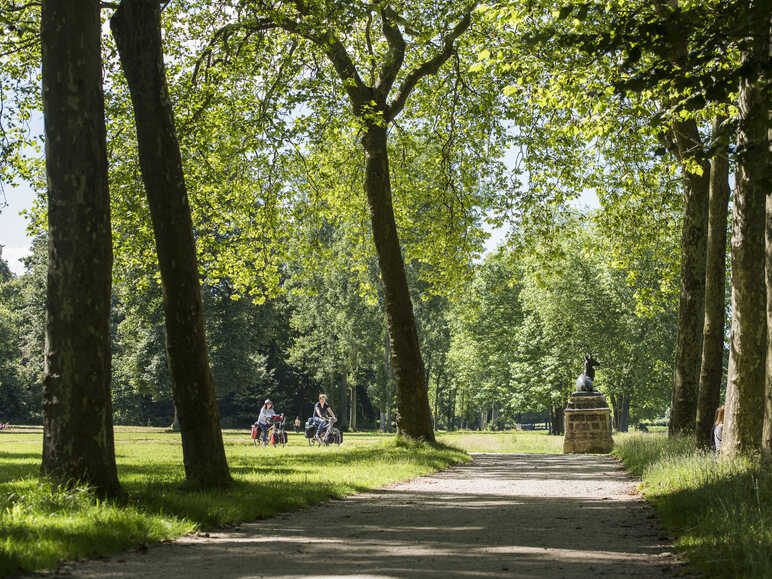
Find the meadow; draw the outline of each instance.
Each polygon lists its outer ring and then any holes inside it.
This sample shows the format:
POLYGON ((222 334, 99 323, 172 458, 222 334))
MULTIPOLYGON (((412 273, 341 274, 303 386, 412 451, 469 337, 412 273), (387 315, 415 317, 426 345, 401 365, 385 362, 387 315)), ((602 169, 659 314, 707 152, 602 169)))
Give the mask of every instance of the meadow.
POLYGON ((125 505, 96 501, 87 488, 59 490, 38 481, 42 436, 41 427, 16 427, 0 434, 0 576, 54 566, 61 561, 109 554, 124 549, 209 529, 227 527, 241 521, 258 519, 432 472, 469 459, 465 451, 524 452, 560 452, 561 437, 549 437, 544 432, 444 433, 438 437, 443 446, 414 445, 409 447, 395 443, 393 436, 376 433, 347 433, 341 447, 309 448, 302 434, 290 433, 287 447, 255 448, 246 430, 224 430, 224 442, 234 482, 230 488, 218 491, 198 491, 185 487, 180 435, 159 428, 123 427, 115 428, 115 446, 119 478, 129 497, 125 505))

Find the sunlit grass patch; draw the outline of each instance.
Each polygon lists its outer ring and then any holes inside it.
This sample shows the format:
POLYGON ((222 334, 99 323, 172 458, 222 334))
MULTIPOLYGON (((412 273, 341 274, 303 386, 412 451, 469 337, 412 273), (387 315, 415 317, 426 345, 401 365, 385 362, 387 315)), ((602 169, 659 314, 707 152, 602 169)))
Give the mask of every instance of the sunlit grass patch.
POLYGON ((492 432, 466 431, 442 432, 437 435, 438 441, 469 452, 516 453, 545 453, 552 454, 563 453, 563 437, 550 435, 545 431, 533 431, 509 430, 492 432))
POLYGON ((631 435, 619 440, 615 451, 629 469, 641 476, 646 497, 652 501, 666 526, 678 536, 676 546, 683 550, 691 561, 709 577, 772 577, 772 473, 761 465, 757 457, 728 459, 711 452, 696 450, 693 438, 670 439, 657 435, 631 435))

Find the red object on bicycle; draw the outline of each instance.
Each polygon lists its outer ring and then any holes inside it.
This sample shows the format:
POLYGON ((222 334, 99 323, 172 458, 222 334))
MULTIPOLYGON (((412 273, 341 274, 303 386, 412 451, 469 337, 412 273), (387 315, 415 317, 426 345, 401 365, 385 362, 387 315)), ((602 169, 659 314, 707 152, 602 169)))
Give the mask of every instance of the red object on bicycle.
POLYGON ((254 424, 251 428, 251 439, 256 439, 258 436, 259 428, 255 425, 254 424))

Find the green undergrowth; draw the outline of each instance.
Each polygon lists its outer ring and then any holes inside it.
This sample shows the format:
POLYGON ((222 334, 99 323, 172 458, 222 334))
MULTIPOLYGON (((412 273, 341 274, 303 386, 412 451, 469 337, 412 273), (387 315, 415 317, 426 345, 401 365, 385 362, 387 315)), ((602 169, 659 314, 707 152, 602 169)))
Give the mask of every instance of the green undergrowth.
POLYGON ((463 451, 441 445, 395 443, 393 438, 349 434, 341 447, 309 448, 301 435, 291 435, 289 444, 283 448, 255 448, 243 431, 225 431, 224 437, 229 464, 234 481, 229 488, 213 491, 194 490, 185 486, 179 435, 158 429, 120 429, 116 430, 116 454, 120 481, 130 497, 124 506, 98 500, 86 488, 56 489, 39 481, 37 475, 40 463, 41 433, 3 433, 0 455, 0 577, 55 566, 61 561, 104 555, 128 548, 175 537, 195 531, 228 526, 243 521, 262 518, 436 471, 469 458, 463 451))
POLYGON ((755 458, 742 457, 730 459, 708 451, 696 450, 693 438, 672 439, 658 435, 637 434, 618 438, 614 452, 630 471, 641 477, 643 493, 655 506, 665 526, 677 537, 676 547, 685 553, 690 562, 708 577, 772 577, 772 473, 755 458))

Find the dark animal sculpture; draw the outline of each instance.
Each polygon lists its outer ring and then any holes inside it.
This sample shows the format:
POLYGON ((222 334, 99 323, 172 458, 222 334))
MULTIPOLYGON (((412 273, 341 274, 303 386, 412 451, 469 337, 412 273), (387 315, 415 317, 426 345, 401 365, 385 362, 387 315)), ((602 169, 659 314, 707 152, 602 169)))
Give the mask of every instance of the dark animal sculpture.
POLYGON ((576 385, 576 392, 595 392, 594 384, 595 370, 594 371, 595 366, 600 366, 600 363, 594 359, 591 353, 587 353, 584 358, 584 372, 577 378, 576 385))

